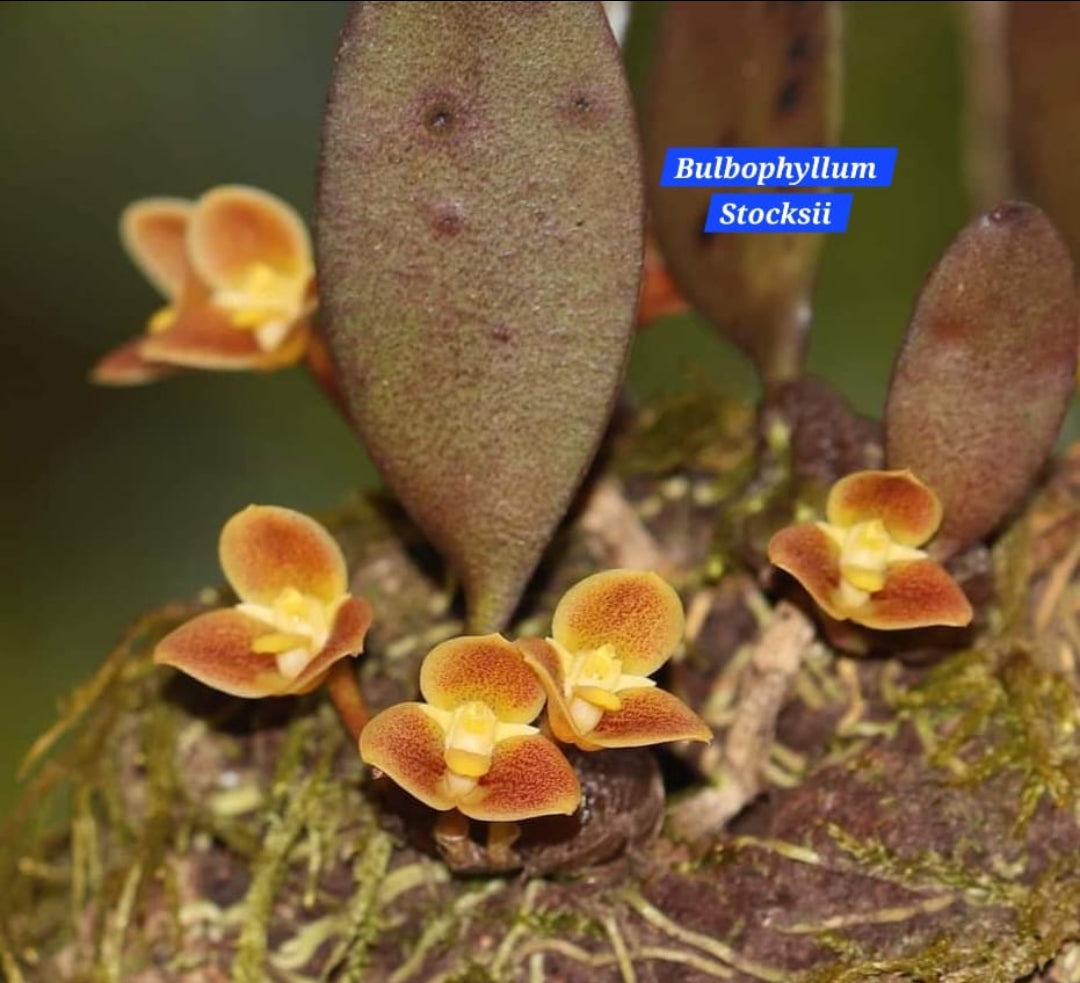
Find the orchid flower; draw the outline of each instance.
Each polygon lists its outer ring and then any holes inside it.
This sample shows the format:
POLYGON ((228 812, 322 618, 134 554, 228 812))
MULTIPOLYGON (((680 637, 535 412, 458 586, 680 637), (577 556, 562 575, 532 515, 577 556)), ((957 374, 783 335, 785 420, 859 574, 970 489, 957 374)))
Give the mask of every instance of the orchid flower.
POLYGON ((794 576, 828 616, 877 629, 907 629, 934 625, 965 626, 972 620, 972 608, 963 592, 945 569, 920 548, 935 534, 942 521, 942 507, 935 493, 908 471, 859 471, 838 481, 828 494, 825 522, 803 522, 782 529, 773 536, 768 549, 770 562, 794 576))
POLYGON ((443 812, 456 809, 469 818, 494 822, 512 822, 549 814, 571 814, 579 807, 581 792, 575 772, 558 748, 532 724, 544 706, 544 691, 515 646, 499 635, 455 637, 435 647, 426 657, 421 667, 420 688, 424 701, 394 705, 373 717, 360 736, 360 753, 363 760, 430 807, 443 812))
POLYGON ((578 583, 561 598, 554 613, 551 638, 522 639, 517 643, 548 693, 548 722, 555 737, 589 752, 601 748, 632 747, 679 740, 711 741, 713 733, 681 700, 657 686, 650 676, 670 658, 682 640, 685 625, 682 604, 674 589, 655 573, 616 569, 596 574, 578 583))
POLYGON ((167 302, 147 320, 147 331, 106 355, 94 368, 91 379, 102 384, 129 385, 153 381, 180 368, 235 370, 268 370, 295 363, 303 356, 311 328, 311 317, 316 305, 312 249, 307 230, 299 215, 280 198, 255 188, 235 185, 215 187, 193 202, 176 198, 150 198, 136 201, 124 210, 120 224, 121 241, 132 260, 167 302))
POLYGON ((224 574, 241 601, 235 606, 202 614, 177 628, 158 643, 154 656, 157 663, 173 666, 209 686, 239 697, 260 697, 307 693, 320 685, 339 661, 360 652, 373 615, 367 601, 349 595, 345 560, 337 543, 319 523, 302 513, 276 506, 250 506, 229 519, 221 533, 219 551, 224 574))

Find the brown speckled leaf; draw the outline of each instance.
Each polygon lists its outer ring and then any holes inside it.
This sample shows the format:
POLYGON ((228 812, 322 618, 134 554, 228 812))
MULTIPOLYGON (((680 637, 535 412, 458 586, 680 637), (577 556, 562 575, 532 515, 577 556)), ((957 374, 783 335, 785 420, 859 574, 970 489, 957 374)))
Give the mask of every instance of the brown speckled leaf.
POLYGON ((1021 192, 1046 210, 1073 249, 1080 249, 1080 169, 1076 166, 1080 153, 1080 128, 1076 125, 1080 83, 1076 54, 1080 48, 1080 4, 1061 2, 1028 2, 1004 3, 1005 13, 1009 118, 1016 181, 1021 192))
POLYGON ((665 152, 669 146, 822 146, 836 142, 840 117, 841 29, 839 4, 824 2, 784 3, 748 2, 669 2, 666 7, 660 43, 652 73, 643 127, 648 196, 654 230, 674 281, 697 309, 714 321, 754 359, 767 382, 798 375, 809 316, 809 296, 822 242, 820 234, 706 234, 702 232, 713 188, 659 188, 665 152))
POLYGON ((591 459, 609 416, 632 334, 642 249, 642 194, 632 108, 615 47, 598 3, 357 3, 344 30, 324 128, 317 248, 326 330, 361 437, 389 486, 464 580, 471 632, 502 628, 591 459))
POLYGON ((1078 316, 1071 258, 1064 243, 1042 211, 1028 204, 1006 203, 969 224, 953 242, 923 287, 893 372, 885 417, 888 466, 910 469, 940 497, 945 519, 931 549, 942 558, 988 534, 1024 496, 1055 440, 1075 384, 1078 316))

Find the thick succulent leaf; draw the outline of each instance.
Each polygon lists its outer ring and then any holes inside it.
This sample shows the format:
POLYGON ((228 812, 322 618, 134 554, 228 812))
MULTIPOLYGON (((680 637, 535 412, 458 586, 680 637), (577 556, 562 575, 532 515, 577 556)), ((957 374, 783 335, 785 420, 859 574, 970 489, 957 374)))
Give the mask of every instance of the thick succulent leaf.
POLYGON ((1074 389, 1078 338, 1078 316, 1072 264, 1066 245, 1043 213, 1029 204, 1006 203, 966 226, 943 256, 922 290, 894 369, 885 415, 887 461, 890 467, 909 468, 937 494, 945 511, 943 523, 931 549, 942 558, 984 537, 1020 502, 1052 447, 1074 389))
POLYGON ((1005 15, 1009 117, 1015 179, 1022 194, 1045 209, 1076 254, 1080 247, 1080 130, 1076 124, 1080 85, 1080 74, 1077 70, 1077 53, 1080 48, 1080 6, 1073 3, 1047 2, 1008 2, 1005 15))
POLYGON ((613 405, 633 328, 642 250, 640 170, 632 109, 616 49, 599 5, 591 3, 357 3, 344 30, 324 128, 316 246, 326 331, 355 422, 370 453, 392 490, 463 579, 472 632, 501 630, 591 459, 613 405))
POLYGON ((560 599, 553 616, 552 633, 555 641, 574 654, 610 645, 622 663, 622 673, 648 676, 661 666, 673 653, 682 639, 685 623, 681 600, 673 588, 656 573, 645 571, 611 570, 592 575, 574 585, 560 599))
POLYGON ((877 519, 883 522, 892 539, 905 546, 915 547, 924 543, 934 534, 941 522, 942 508, 936 495, 908 471, 861 471, 846 476, 835 484, 828 495, 827 518, 829 523, 842 527, 849 527, 857 523, 877 519))
POLYGON ((251 505, 231 517, 223 528, 219 542, 219 557, 227 579, 242 600, 256 604, 272 604, 282 592, 291 589, 329 603, 337 602, 347 590, 347 573, 345 559, 338 544, 322 525, 303 513, 277 506, 251 505))
POLYGON ((495 747, 490 770, 480 779, 476 787, 458 802, 458 807, 466 816, 483 821, 519 821, 544 815, 571 814, 580 806, 581 788, 574 769, 555 745, 547 738, 538 735, 507 739, 495 747))
POLYGON ((502 722, 528 724, 539 715, 545 700, 544 690, 533 672, 525 663, 521 651, 499 634, 483 636, 467 636, 449 639, 435 647, 426 657, 421 667, 420 688, 425 700, 441 710, 451 710, 473 701, 484 702, 502 722))
POLYGON ((800 367, 809 317, 809 296, 823 239, 819 234, 705 234, 703 230, 712 188, 660 188, 659 182, 666 151, 671 146, 823 146, 837 141, 840 113, 841 29, 838 3, 682 2, 667 3, 659 45, 650 81, 643 129, 649 206, 654 230, 672 277, 691 304, 712 320, 753 357, 767 382, 796 375, 800 367))

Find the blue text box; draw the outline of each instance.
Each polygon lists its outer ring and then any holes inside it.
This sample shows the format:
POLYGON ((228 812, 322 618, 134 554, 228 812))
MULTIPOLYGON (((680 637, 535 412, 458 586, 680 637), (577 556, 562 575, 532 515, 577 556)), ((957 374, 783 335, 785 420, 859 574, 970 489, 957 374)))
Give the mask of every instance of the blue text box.
POLYGON ((879 147, 850 148, 782 147, 725 148, 675 147, 668 149, 660 184, 664 187, 777 187, 800 188, 843 187, 884 187, 891 185, 897 156, 897 148, 879 147))
POLYGON ((706 233, 762 232, 769 233, 809 233, 814 232, 839 233, 847 230, 853 195, 849 193, 797 193, 790 194, 770 193, 733 193, 713 195, 704 227, 706 233))

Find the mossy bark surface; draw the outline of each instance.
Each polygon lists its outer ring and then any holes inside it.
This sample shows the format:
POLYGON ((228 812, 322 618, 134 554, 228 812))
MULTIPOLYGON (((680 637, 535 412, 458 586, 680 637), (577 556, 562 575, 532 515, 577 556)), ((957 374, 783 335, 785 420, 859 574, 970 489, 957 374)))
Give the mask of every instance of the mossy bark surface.
MULTIPOLYGON (((646 408, 613 441, 592 485, 615 489, 625 511, 598 521, 599 495, 585 496, 550 551, 526 601, 524 631, 543 631, 562 588, 644 542, 677 583, 690 611, 690 642, 668 680, 717 727, 717 744, 699 753, 606 752, 589 759, 584 820, 529 828, 513 849, 523 872, 491 873, 481 838, 465 853, 446 859, 432 846, 433 817, 371 779, 323 697, 253 703, 219 696, 150 662, 154 641, 203 605, 173 605, 147 616, 72 699, 69 712, 41 749, 0 848, 0 965, 5 980, 18 981, 502 981, 975 981, 1076 980, 1074 940, 1080 936, 1080 827, 1077 823, 1077 614, 1080 610, 1080 453, 1064 457, 1030 506, 996 544, 953 561, 981 612, 976 629, 963 635, 860 639, 866 655, 815 641, 793 677, 764 773, 765 791, 732 822, 691 843, 657 830, 660 774, 670 804, 688 801, 710 783, 747 651, 793 586, 759 567, 761 538, 800 504, 814 504, 830 478, 881 454, 876 432, 817 387, 802 383, 777 395, 759 416, 709 393, 646 408)), ((378 612, 360 677, 377 707, 412 695, 419 662, 433 644, 462 628, 432 553, 390 506, 367 497, 332 518, 361 590, 378 612)))

